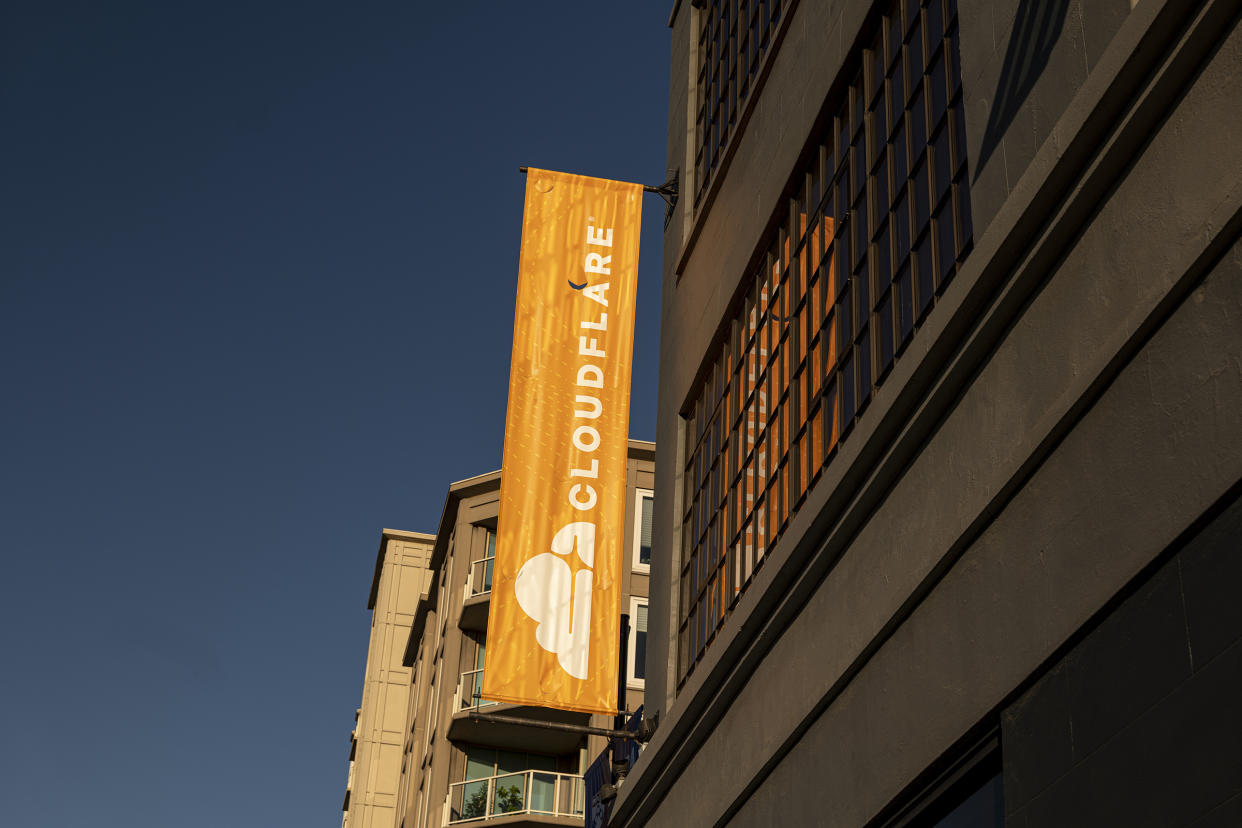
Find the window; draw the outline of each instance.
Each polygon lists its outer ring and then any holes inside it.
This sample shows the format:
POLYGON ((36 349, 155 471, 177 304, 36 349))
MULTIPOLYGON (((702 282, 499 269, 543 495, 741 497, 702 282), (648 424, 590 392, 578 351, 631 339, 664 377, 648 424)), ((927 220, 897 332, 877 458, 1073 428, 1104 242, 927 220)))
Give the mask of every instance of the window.
POLYGON ((993 734, 952 759, 952 764, 942 764, 934 774, 913 791, 906 794, 887 809, 890 813, 879 821, 881 828, 914 828, 919 825, 928 828, 1000 828, 1005 824, 1004 811, 1001 750, 998 736, 993 734))
POLYGON ((630 633, 628 641, 627 664, 627 686, 634 689, 642 689, 645 685, 645 660, 647 636, 648 599, 632 596, 630 604, 630 633))
POLYGON ((465 780, 481 779, 496 775, 521 772, 526 770, 561 771, 572 771, 575 766, 575 758, 511 751, 468 744, 465 748, 465 780))
POLYGON ((634 524, 634 544, 632 566, 634 572, 643 573, 649 573, 651 556, 653 491, 644 489, 637 489, 635 495, 634 524))
POLYGON ((849 85, 830 104, 835 114, 811 140, 810 160, 791 177, 790 198, 770 220, 755 271, 745 280, 722 338, 710 349, 686 410, 678 641, 678 682, 689 676, 728 614, 876 392, 971 249, 972 237, 957 40, 957 0, 892 0, 843 67, 849 85))
POLYGON ((782 0, 710 0, 698 15, 698 66, 696 88, 696 148, 694 194, 696 203, 706 191, 736 128, 746 102, 753 92, 756 80, 769 55, 781 18, 782 0))
POLYGON ((471 567, 469 575, 470 591, 471 596, 487 593, 491 590, 496 550, 496 530, 487 529, 483 557, 471 562, 471 567))
POLYGON ((1004 825, 1002 778, 997 771, 973 788, 957 792, 958 799, 950 800, 941 805, 948 810, 934 824, 934 828, 997 828, 1004 825))

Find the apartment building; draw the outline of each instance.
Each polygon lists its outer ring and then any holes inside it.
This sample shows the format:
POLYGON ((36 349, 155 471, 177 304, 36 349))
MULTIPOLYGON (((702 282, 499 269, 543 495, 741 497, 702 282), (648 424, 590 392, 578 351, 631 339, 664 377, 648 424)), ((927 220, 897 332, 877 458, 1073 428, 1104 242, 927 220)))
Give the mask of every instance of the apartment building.
POLYGON ((361 706, 355 711, 355 727, 351 734, 348 776, 343 806, 342 828, 393 828, 397 823, 397 791, 411 673, 402 656, 417 606, 431 585, 430 561, 434 535, 386 529, 382 531, 367 607, 372 616, 361 706))
POLYGON ((1204 826, 1242 825, 1242 602, 1242 212, 1242 2, 1214 0, 681 0, 673 3, 668 165, 679 172, 683 192, 665 234, 654 517, 645 697, 660 726, 619 791, 612 826, 1204 826))
MULTIPOLYGON (((612 728, 610 717, 518 705, 490 703, 480 698, 495 546, 500 479, 498 471, 451 484, 429 559, 430 587, 418 602, 398 659, 410 674, 400 745, 400 759, 396 795, 398 828, 430 828, 457 824, 550 825, 581 825, 584 818, 583 769, 604 748, 604 738, 541 727, 544 722, 612 728), (475 711, 523 719, 515 724, 472 720, 475 711)), ((642 705, 645 682, 646 621, 655 444, 630 440, 626 484, 627 510, 622 612, 629 615, 631 631, 627 641, 626 708, 642 705)))

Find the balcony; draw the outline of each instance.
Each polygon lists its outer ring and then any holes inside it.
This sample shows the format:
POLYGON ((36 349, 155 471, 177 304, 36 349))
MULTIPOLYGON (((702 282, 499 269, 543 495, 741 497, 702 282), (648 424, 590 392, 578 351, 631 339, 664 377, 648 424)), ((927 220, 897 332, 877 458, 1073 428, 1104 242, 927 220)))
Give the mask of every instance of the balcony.
POLYGON ((472 721, 470 717, 472 712, 481 710, 529 719, 533 722, 552 722, 584 725, 590 722, 590 714, 564 710, 498 702, 480 698, 484 670, 480 668, 462 672, 452 700, 451 715, 447 736, 450 740, 494 745, 508 749, 529 750, 554 755, 563 754, 575 750, 581 737, 575 733, 526 726, 522 724, 472 721))
POLYGON ((455 702, 453 712, 478 709, 497 704, 497 702, 480 699, 483 677, 483 668, 462 672, 454 698, 455 702))
POLYGON ((473 591, 470 597, 491 592, 495 555, 472 562, 469 580, 473 591))
MULTIPOLYGON (((494 819, 525 816, 532 817, 582 819, 584 812, 584 783, 581 775, 532 770, 454 783, 450 785, 445 812, 445 825, 453 825, 494 819)), ((547 823, 553 821, 540 819, 535 821, 547 823)))
POLYGON ((460 628, 470 630, 486 630, 487 614, 491 591, 495 556, 490 555, 471 563, 464 590, 463 610, 459 623, 460 628))

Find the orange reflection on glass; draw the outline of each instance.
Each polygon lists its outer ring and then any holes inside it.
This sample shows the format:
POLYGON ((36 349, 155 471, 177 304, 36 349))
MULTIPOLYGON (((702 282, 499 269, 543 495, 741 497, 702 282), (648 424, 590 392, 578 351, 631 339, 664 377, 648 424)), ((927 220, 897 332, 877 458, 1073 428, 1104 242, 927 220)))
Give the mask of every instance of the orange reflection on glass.
MULTIPOLYGON (((825 261, 824 273, 826 294, 828 298, 828 304, 830 307, 836 295, 837 290, 835 268, 835 256, 830 256, 825 261)), ((828 253, 834 239, 834 220, 830 217, 824 217, 823 221, 824 231, 824 253, 828 253)))
POLYGON ((810 262, 813 267, 817 267, 819 263, 822 251, 821 246, 822 241, 821 222, 818 218, 812 222, 810 230, 810 237, 807 244, 810 254, 810 262))
POLYGON ((831 313, 823 334, 826 348, 826 359, 825 370, 830 372, 836 366, 837 357, 838 320, 835 313, 831 313))

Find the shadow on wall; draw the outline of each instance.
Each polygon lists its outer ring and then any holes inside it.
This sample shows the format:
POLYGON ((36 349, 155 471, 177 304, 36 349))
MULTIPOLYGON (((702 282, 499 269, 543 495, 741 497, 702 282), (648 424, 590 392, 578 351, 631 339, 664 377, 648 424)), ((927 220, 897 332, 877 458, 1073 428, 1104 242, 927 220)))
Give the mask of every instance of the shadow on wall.
POLYGON ((999 144, 1014 117, 1046 66, 1050 55, 1063 27, 1071 0, 1020 0, 983 138, 975 175, 975 180, 999 144))

